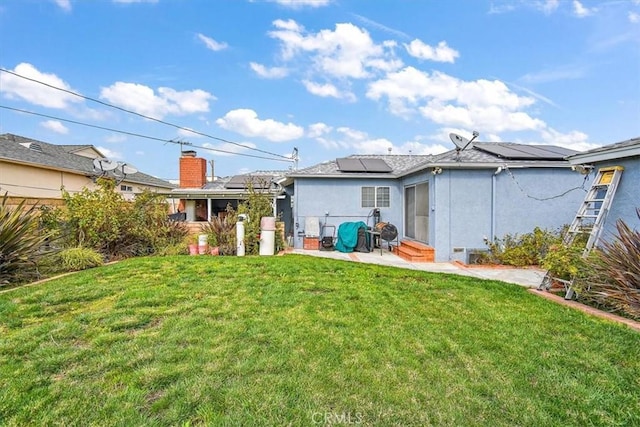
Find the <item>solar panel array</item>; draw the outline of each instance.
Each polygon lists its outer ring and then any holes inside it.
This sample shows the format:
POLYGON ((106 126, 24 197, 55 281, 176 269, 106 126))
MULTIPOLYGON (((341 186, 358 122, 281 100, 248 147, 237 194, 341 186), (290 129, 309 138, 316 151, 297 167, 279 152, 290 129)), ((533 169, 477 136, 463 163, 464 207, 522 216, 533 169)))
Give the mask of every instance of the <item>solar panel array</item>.
POLYGON ((474 145, 475 148, 495 155, 502 158, 514 160, 561 160, 570 155, 575 153, 575 151, 556 146, 540 145, 534 145, 507 143, 479 143, 474 145))
POLYGON ((392 172, 392 168, 382 159, 360 158, 338 158, 336 160, 339 170, 343 172, 377 173, 387 173, 392 172))

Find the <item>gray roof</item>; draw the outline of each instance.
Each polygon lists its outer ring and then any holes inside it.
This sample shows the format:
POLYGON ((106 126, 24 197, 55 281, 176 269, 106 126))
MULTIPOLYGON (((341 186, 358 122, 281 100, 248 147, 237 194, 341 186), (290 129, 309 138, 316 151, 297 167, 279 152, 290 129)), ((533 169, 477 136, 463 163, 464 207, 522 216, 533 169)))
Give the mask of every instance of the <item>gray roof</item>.
POLYGON ((303 169, 288 173, 287 176, 293 178, 305 177, 342 178, 397 178, 421 171, 430 167, 465 168, 492 168, 505 165, 516 167, 569 167, 569 163, 563 158, 567 155, 575 153, 575 151, 555 146, 532 145, 509 143, 476 143, 471 147, 458 153, 455 149, 436 155, 352 155, 347 158, 372 158, 384 160, 393 170, 388 173, 341 172, 336 160, 328 161, 303 169), (529 158, 525 159, 519 158, 514 159, 494 154, 488 151, 495 151, 516 152, 526 152, 529 158), (537 157, 533 154, 541 151, 545 152, 537 157))
MULTIPOLYGON (((12 134, 1 134, 0 139, 0 160, 31 165, 37 167, 48 169, 62 170, 86 176, 99 176, 94 169, 92 158, 77 155, 71 152, 92 147, 91 145, 56 145, 12 134)), ((168 182, 140 172, 126 175, 126 181, 143 185, 166 188, 172 188, 176 186, 168 182)))
POLYGON ((175 188, 168 192, 163 194, 171 195, 175 197, 186 198, 233 198, 244 197, 250 193, 245 187, 241 188, 237 185, 228 186, 230 182, 241 183, 245 183, 244 176, 250 181, 251 177, 272 182, 268 191, 273 194, 279 194, 284 190, 278 183, 285 175, 289 171, 257 171, 247 174, 223 177, 218 177, 213 181, 208 182, 201 188, 175 188))
POLYGON ((572 163, 593 162, 620 159, 626 157, 640 156, 640 137, 636 137, 631 139, 612 144, 607 145, 569 156, 568 160, 572 163))
POLYGON ((354 159, 380 159, 385 161, 393 170, 389 173, 373 173, 351 172, 344 172, 340 171, 336 160, 328 161, 309 167, 295 171, 289 172, 286 176, 293 177, 310 177, 314 176, 331 177, 348 177, 369 178, 373 177, 382 178, 395 178, 401 176, 405 173, 421 165, 429 162, 434 157, 430 155, 353 155, 348 157, 354 159))

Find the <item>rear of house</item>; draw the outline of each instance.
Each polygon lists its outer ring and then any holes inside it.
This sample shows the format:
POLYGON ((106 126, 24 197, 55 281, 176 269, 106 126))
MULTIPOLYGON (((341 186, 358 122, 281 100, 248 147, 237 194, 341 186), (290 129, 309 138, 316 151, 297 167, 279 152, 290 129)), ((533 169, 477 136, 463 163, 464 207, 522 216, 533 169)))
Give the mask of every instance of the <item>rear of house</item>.
POLYGON ((577 206, 582 200, 592 177, 572 170, 565 157, 576 152, 559 147, 498 143, 476 143, 467 150, 454 150, 435 156, 352 156, 347 159, 379 159, 389 166, 390 171, 352 171, 340 166, 348 162, 338 160, 327 162, 289 174, 294 186, 293 208, 296 233, 295 247, 302 248, 307 218, 317 218, 321 230, 324 223, 336 226, 345 221, 363 221, 370 226, 374 225, 374 213, 379 209, 381 221, 395 224, 401 239, 420 242, 435 249, 435 261, 441 262, 455 260, 468 262, 476 252, 487 248, 486 241, 509 234, 530 232, 536 227, 555 229, 571 222, 577 206))

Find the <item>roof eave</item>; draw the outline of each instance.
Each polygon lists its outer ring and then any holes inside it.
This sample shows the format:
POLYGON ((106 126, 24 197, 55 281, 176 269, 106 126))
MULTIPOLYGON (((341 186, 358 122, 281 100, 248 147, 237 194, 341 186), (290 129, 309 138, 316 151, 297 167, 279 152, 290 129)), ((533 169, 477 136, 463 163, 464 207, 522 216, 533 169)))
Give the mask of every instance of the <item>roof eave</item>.
POLYGON ((567 159, 572 165, 583 163, 591 163, 612 160, 629 157, 640 156, 640 144, 635 146, 625 147, 616 147, 598 152, 586 153, 580 153, 566 157, 567 159))

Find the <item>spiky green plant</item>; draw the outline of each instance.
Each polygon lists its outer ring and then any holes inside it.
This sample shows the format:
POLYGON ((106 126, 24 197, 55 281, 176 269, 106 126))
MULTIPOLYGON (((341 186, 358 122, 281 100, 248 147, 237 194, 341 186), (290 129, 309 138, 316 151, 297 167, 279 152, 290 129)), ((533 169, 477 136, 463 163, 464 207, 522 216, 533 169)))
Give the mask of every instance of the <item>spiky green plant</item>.
MULTIPOLYGON (((614 240, 604 243, 601 250, 596 253, 589 276, 586 281, 587 285, 580 294, 581 299, 594 302, 602 306, 640 320, 640 230, 633 229, 621 219, 616 222, 617 234, 614 240)), ((640 219, 640 208, 635 210, 640 219)))
POLYGON ((35 268, 37 261, 43 253, 39 251, 49 236, 48 233, 43 233, 38 228, 39 221, 35 205, 25 208, 25 200, 12 209, 8 206, 9 194, 5 193, 0 202, 0 286, 20 278, 24 278, 36 272, 35 268))

